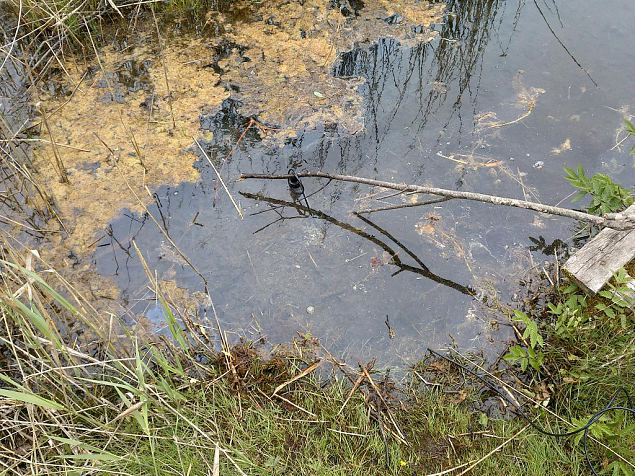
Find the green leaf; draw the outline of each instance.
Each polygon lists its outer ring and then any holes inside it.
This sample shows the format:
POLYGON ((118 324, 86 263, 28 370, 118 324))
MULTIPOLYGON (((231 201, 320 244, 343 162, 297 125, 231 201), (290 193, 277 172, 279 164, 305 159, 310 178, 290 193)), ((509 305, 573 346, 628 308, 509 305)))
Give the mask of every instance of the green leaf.
POLYGON ((539 371, 544 361, 544 355, 542 352, 538 352, 534 358, 530 359, 530 363, 533 368, 537 371, 539 371))
POLYGON ((591 177, 586 177, 582 167, 578 165, 577 172, 565 167, 565 179, 574 187, 578 189, 578 193, 573 197, 572 201, 577 202, 584 198, 587 194, 591 194, 592 198, 590 203, 587 208, 590 213, 603 214, 611 212, 615 212, 627 207, 635 200, 630 191, 616 183, 606 174, 596 174, 591 177))
POLYGON ((16 299, 11 303, 16 306, 22 314, 29 319, 29 320, 41 334, 56 345, 58 347, 61 345, 57 336, 53 331, 44 317, 39 313, 28 307, 23 303, 16 299))
POLYGON ((578 288, 576 284, 570 283, 565 287, 560 290, 561 293, 566 294, 570 294, 578 290, 578 288))
POLYGON ((74 439, 56 436, 57 435, 48 435, 48 439, 57 441, 66 444, 73 448, 79 448, 85 451, 85 453, 79 454, 69 454, 58 456, 58 458, 81 460, 112 461, 121 459, 119 457, 109 452, 103 450, 93 445, 74 439))
POLYGON ((75 460, 82 460, 105 461, 114 461, 122 459, 118 456, 110 453, 105 452, 103 453, 89 453, 73 454, 61 455, 60 458, 70 459, 75 460))
POLYGON ((187 344, 185 335, 183 330, 180 325, 177 321, 171 308, 167 302, 160 293, 159 298, 168 327, 173 337, 178 343, 181 348, 185 350, 189 348, 187 344))
POLYGON ((65 410, 64 406, 56 402, 26 391, 17 391, 5 389, 0 389, 0 396, 11 399, 38 406, 44 408, 56 410, 65 410))

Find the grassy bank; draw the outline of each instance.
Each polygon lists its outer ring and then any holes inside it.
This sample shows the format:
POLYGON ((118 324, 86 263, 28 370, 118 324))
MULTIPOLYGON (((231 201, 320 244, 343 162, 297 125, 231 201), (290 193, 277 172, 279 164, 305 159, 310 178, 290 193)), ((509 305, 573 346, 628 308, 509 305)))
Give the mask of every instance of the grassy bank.
MULTIPOLYGON (((541 434, 510 411, 512 401, 520 401, 537 424, 551 431, 567 431, 584 424, 592 413, 607 404, 607 397, 620 385, 635 393, 631 309, 630 330, 594 314, 594 326, 579 327, 572 337, 548 335, 541 370, 517 375, 493 369, 491 376, 456 352, 449 357, 481 375, 482 380, 444 359, 428 357, 396 383, 370 365, 352 368, 336 361, 311 341, 298 341, 268 356, 249 345, 230 346, 212 337, 213 327, 203 331, 184 316, 175 316, 158 289, 156 298, 163 303, 172 338, 154 342, 134 336, 105 316, 93 315, 87 303, 67 301, 34 272, 6 261, 2 263, 3 287, 0 301, 2 333, 0 462, 2 474, 247 474, 350 475, 421 474, 550 475, 588 474, 579 438, 558 439, 541 434), (531 401, 546 405, 548 411, 536 411, 531 401), (68 328, 72 322, 81 322, 82 332, 68 328)), ((606 414, 590 431, 619 456, 593 442, 588 454, 598 469, 611 474, 632 474, 635 425, 616 413, 606 414)), ((544 334, 555 326, 547 314, 539 326, 544 334)), ((573 293, 560 291, 553 300, 569 298, 573 293)))

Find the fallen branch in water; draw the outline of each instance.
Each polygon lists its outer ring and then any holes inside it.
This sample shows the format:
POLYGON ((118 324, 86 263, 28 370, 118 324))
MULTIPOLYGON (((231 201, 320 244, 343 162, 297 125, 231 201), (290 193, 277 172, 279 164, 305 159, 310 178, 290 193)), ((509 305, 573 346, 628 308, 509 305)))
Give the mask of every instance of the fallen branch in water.
MULTIPOLYGON (((635 229, 635 215, 623 212, 607 214, 603 216, 597 216, 575 210, 552 206, 529 201, 484 194, 401 183, 389 182, 348 175, 333 174, 324 172, 301 172, 296 175, 302 177, 311 177, 358 183, 406 192, 413 192, 441 196, 451 198, 470 200, 493 204, 527 209, 543 213, 567 217, 585 222, 601 227, 607 227, 618 230, 626 230, 635 229)), ((290 175, 250 174, 242 174, 240 179, 288 179, 290 175)))

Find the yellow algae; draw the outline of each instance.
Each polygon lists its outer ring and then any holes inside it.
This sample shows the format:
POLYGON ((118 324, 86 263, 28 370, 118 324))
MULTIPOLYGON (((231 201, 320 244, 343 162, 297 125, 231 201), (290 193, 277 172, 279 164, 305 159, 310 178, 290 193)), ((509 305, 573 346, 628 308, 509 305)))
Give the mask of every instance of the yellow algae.
POLYGON ((355 133, 363 127, 361 98, 357 91, 360 80, 334 78, 332 69, 339 53, 360 44, 389 36, 405 41, 428 41, 433 35, 413 33, 412 27, 439 21, 444 6, 424 4, 410 5, 405 2, 368 1, 358 16, 347 18, 321 0, 306 0, 303 5, 278 0, 264 3, 256 8, 260 19, 224 25, 226 32, 222 37, 211 40, 185 39, 170 42, 161 49, 144 46, 152 36, 153 26, 148 24, 146 37, 130 38, 131 47, 121 52, 108 47, 98 51, 98 58, 92 62, 93 74, 84 74, 88 65, 78 59, 71 59, 65 64, 67 89, 74 90, 72 97, 42 99, 42 109, 47 116, 51 136, 58 146, 46 144, 37 152, 36 163, 43 183, 56 203, 69 234, 67 246, 79 253, 90 252, 99 231, 126 207, 139 212, 151 199, 149 192, 156 186, 197 180, 199 174, 193 167, 195 155, 185 150, 192 144, 192 137, 199 135, 199 115, 218 107, 230 94, 224 85, 235 85, 243 116, 255 116, 274 127, 275 137, 282 138, 292 136, 296 130, 322 123, 338 123, 342 129, 355 133), (217 46, 224 41, 237 46, 217 63, 221 70, 212 67, 217 46), (58 155, 68 175, 68 184, 59 181, 58 155), (383 20, 393 14, 401 15, 398 23, 392 24, 383 20), (137 79, 128 71, 136 68, 142 72, 137 79), (121 84, 121 73, 133 84, 121 84))
POLYGON ((444 9, 443 5, 407 5, 403 2, 368 1, 357 17, 346 18, 336 9, 328 8, 327 2, 319 0, 307 0, 302 4, 280 0, 263 3, 258 11, 263 20, 236 24, 227 35, 232 41, 246 48, 243 54, 249 61, 240 61, 235 57, 226 59, 220 66, 228 71, 222 77, 239 87, 245 115, 257 115, 264 121, 293 130, 326 122, 337 123, 345 130, 354 133, 362 129, 362 101, 356 89, 360 81, 332 77, 332 69, 339 53, 352 49, 355 45, 374 41, 381 37, 392 37, 408 43, 430 41, 432 33, 413 34, 412 27, 416 25, 426 26, 440 19, 444 9), (383 21, 394 13, 401 15, 402 21, 396 25, 383 21))
MULTIPOLYGON (((113 303, 119 303, 119 289, 111 279, 98 274, 95 269, 93 264, 71 253, 64 242, 60 234, 51 239, 51 246, 39 250, 43 260, 49 267, 62 273, 63 277, 73 287, 73 292, 81 304, 84 300, 97 309, 113 311, 113 303)), ((123 308, 119 311, 124 312, 123 308)))
POLYGON ((430 235, 434 235, 435 231, 435 226, 431 223, 426 223, 420 222, 415 225, 415 228, 418 234, 423 235, 425 234, 430 235))
POLYGON ((159 280, 159 289, 169 304, 177 307, 176 312, 180 315, 191 315, 196 314, 198 307, 207 304, 209 299, 205 293, 199 292, 192 292, 179 286, 177 282, 173 280, 159 280))
POLYGON ((192 41, 185 45, 171 45, 159 56, 145 47, 119 53, 108 47, 99 53, 99 68, 93 77, 81 79, 87 67, 78 61, 68 61, 67 68, 71 76, 64 79, 72 85, 81 83, 71 99, 65 104, 66 98, 43 101, 53 139, 59 144, 56 152, 49 144, 36 152, 36 168, 40 173, 40 178, 55 201, 69 234, 68 246, 82 253, 94 242, 97 230, 103 229, 124 208, 139 210, 151 200, 146 187, 197 180, 199 174, 193 167, 196 155, 185 151, 199 131, 199 116, 204 109, 217 106, 229 95, 224 89, 216 86, 218 75, 209 69, 200 67, 196 59, 204 59, 207 51, 200 41, 192 41), (125 85, 118 84, 116 74, 132 63, 148 62, 145 88, 129 91, 125 85), (55 153, 60 155, 69 177, 69 183, 62 183, 52 168, 55 153))
POLYGON ((395 14, 402 16, 405 22, 410 24, 426 26, 439 21, 440 17, 443 12, 445 7, 443 4, 431 5, 425 2, 416 2, 400 0, 381 0, 381 4, 389 16, 395 14))
POLYGON ((306 0, 303 5, 279 0, 261 4, 258 9, 261 20, 225 25, 227 33, 215 42, 228 41, 238 46, 218 63, 223 75, 208 67, 213 60, 214 41, 206 42, 200 39, 169 43, 160 51, 143 46, 134 46, 120 53, 110 47, 102 49, 92 67, 97 70, 93 75, 84 75, 87 65, 76 59, 66 63, 68 90, 80 85, 66 104, 66 98, 44 99, 41 106, 48 118, 51 136, 58 146, 45 145, 38 151, 37 165, 46 186, 56 203, 70 235, 70 245, 80 252, 88 251, 98 229, 103 229, 124 207, 139 211, 151 199, 147 191, 155 186, 197 180, 198 173, 192 166, 196 156, 186 151, 199 131, 199 115, 218 106, 230 94, 220 83, 237 85, 243 116, 258 116, 262 121, 276 126, 277 136, 288 137, 297 129, 334 121, 350 133, 362 129, 361 98, 355 89, 361 82, 332 77, 332 68, 338 54, 358 43, 373 41, 382 36, 390 36, 404 40, 428 41, 430 36, 412 34, 412 25, 427 25, 439 19, 443 11, 443 5, 392 3, 382 0, 368 1, 357 17, 347 18, 321 0, 306 0), (119 82, 119 74, 131 65, 143 65, 148 71, 133 80, 142 84, 133 88, 119 82), (62 183, 56 170, 57 154, 68 173, 69 183, 62 183), (401 15, 400 21, 393 25, 383 20, 393 14, 401 15))
MULTIPOLYGON (((357 90, 363 79, 333 77, 332 71, 339 54, 383 37, 391 37, 408 44, 429 41, 434 35, 428 31, 413 33, 413 25, 426 26, 439 20, 443 12, 443 5, 407 5, 405 1, 369 0, 357 16, 345 17, 322 0, 307 0, 302 4, 280 0, 272 0, 259 4, 246 4, 258 14, 249 20, 227 21, 220 13, 215 19, 225 33, 209 39, 176 36, 158 48, 153 21, 139 27, 139 35, 127 39, 130 46, 123 50, 107 47, 97 50, 95 59, 67 58, 59 90, 73 91, 69 97, 40 97, 40 110, 49 128, 42 127, 42 137, 57 144, 43 143, 34 157, 38 180, 51 198, 65 227, 64 233, 54 237, 42 256, 55 268, 63 271, 64 278, 75 283, 77 292, 99 309, 109 309, 119 316, 128 312, 123 308, 113 309, 119 293, 112 279, 99 276, 91 263, 86 260, 111 221, 125 209, 141 212, 152 200, 151 193, 157 186, 198 180, 199 174, 193 166, 196 157, 192 152, 192 138, 211 133, 200 130, 200 114, 217 111, 222 101, 231 95, 239 101, 241 116, 255 117, 270 126, 274 141, 294 136, 296 130, 322 123, 336 123, 344 130, 354 133, 363 128, 362 99, 357 90), (63 164, 69 183, 61 182, 58 163, 63 164), (395 13, 400 19, 393 24, 384 20, 395 13)), ((178 306, 196 300, 178 290, 174 283, 164 282, 162 286, 178 306)))
POLYGON ((232 41, 248 47, 245 54, 251 61, 237 63, 232 57, 220 65, 228 71, 223 77, 240 87, 241 97, 246 115, 258 115, 263 121, 291 129, 309 126, 324 121, 344 123, 354 130, 358 128, 355 122, 360 110, 360 100, 350 84, 331 75, 330 68, 338 52, 330 40, 342 18, 339 12, 326 8, 325 3, 309 1, 304 7, 296 4, 279 7, 268 5, 263 6, 263 17, 276 14, 285 19, 280 26, 268 25, 263 22, 239 24, 230 35, 232 41), (309 37, 309 31, 313 30, 314 25, 320 25, 320 29, 309 37), (306 32, 307 38, 302 38, 302 31, 306 32))

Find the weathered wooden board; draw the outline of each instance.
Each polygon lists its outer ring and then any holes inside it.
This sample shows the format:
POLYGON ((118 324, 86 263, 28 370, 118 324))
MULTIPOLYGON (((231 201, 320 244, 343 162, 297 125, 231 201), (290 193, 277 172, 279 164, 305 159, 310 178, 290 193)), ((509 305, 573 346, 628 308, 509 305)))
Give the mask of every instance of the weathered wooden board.
MULTIPOLYGON (((635 258, 635 230, 621 231, 605 228, 567 261, 564 267, 565 271, 587 292, 596 293, 606 284, 616 271, 623 267, 635 258)), ((628 212, 635 212, 635 204, 628 208, 628 212)))

